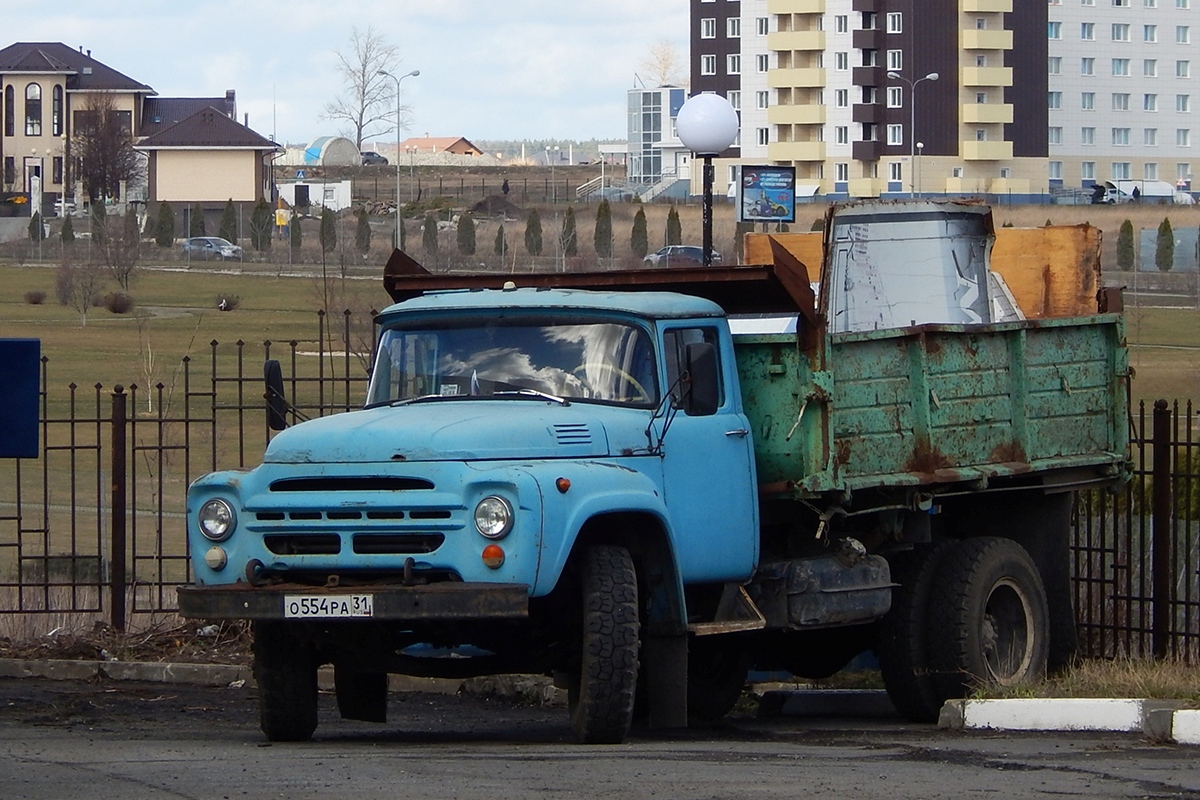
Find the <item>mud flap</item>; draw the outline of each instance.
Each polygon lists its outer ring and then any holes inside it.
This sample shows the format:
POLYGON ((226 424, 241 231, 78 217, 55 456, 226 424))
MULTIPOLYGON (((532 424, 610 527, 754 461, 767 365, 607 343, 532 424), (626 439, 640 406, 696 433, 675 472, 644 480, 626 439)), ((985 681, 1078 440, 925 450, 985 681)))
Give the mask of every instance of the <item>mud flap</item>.
POLYGON ((686 728, 688 724, 687 709, 687 634, 676 635, 647 635, 643 641, 644 675, 647 682, 647 695, 649 702, 649 726, 655 729, 686 728))

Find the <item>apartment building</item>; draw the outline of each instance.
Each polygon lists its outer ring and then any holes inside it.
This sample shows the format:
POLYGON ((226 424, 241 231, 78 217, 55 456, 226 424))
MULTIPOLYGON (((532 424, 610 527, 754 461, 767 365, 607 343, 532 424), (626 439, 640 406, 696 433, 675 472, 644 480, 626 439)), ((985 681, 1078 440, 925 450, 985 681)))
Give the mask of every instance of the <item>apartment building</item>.
POLYGON ((716 91, 728 95, 743 117, 740 147, 728 164, 760 162, 791 164, 797 168, 797 185, 827 195, 856 197, 897 196, 909 193, 989 194, 1017 201, 1044 195, 1050 188, 1048 139, 1049 51, 1047 4, 1026 1, 1017 11, 1010 0, 692 0, 693 91, 716 91), (733 41, 726 34, 736 29, 741 58, 732 58, 733 41), (735 6, 741 12, 739 25, 727 22, 735 6))
POLYGON ((1199 101, 1195 71, 1200 68, 1200 29, 1191 0, 1050 0, 1048 7, 1048 175, 1051 187, 1087 187, 1097 182, 1124 180, 1166 181, 1191 191, 1195 167, 1199 165, 1195 101, 1199 101))

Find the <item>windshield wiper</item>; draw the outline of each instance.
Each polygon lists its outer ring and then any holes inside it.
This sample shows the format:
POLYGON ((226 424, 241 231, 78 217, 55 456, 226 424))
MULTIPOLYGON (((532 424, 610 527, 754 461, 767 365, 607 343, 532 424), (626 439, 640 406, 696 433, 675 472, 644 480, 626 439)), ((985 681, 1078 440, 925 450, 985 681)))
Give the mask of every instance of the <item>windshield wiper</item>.
POLYGON ((523 396, 541 399, 557 403, 564 406, 569 406, 570 402, 565 398, 538 391, 539 390, 525 388, 515 391, 497 391, 492 393, 492 396, 523 396))

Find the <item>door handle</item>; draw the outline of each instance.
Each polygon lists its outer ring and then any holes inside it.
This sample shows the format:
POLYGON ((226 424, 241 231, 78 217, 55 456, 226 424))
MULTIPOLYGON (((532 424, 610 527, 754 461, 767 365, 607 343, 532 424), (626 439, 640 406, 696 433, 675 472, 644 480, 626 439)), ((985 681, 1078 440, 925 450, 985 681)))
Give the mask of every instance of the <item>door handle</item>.
POLYGON ((750 431, 746 429, 736 429, 734 430, 730 430, 725 433, 726 436, 733 436, 744 437, 749 435, 750 431))

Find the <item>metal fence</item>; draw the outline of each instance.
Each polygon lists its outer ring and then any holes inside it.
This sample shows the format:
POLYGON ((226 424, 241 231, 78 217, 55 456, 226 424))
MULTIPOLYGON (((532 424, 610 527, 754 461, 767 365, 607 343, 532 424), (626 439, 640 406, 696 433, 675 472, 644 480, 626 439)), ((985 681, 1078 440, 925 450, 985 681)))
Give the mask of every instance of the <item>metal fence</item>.
MULTIPOLYGON (((317 314, 316 337, 305 341, 210 343, 207 358, 184 358, 169 381, 150 387, 50 385, 47 358, 42 363, 40 458, 0 462, 0 614, 37 619, 32 628, 100 619, 122 629, 175 611, 175 588, 191 579, 183 521, 186 486, 196 477, 216 469, 254 466, 269 439, 264 410, 262 364, 267 357, 281 359, 289 400, 306 415, 317 416, 355 409, 364 395, 374 338, 371 318, 346 312, 336 315, 317 314)), ((1130 420, 1134 477, 1117 491, 1082 493, 1074 506, 1072 555, 1073 583, 1082 653, 1090 657, 1176 655, 1200 660, 1200 415, 1190 402, 1183 406, 1160 402, 1151 410, 1141 406, 1130 420)))

